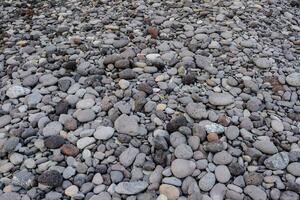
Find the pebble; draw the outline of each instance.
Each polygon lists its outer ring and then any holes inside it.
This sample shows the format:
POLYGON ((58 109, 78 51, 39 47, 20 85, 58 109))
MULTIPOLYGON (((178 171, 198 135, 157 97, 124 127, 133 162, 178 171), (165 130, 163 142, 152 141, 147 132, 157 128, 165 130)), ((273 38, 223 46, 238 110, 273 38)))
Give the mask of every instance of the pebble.
POLYGON ((210 97, 208 99, 210 104, 217 106, 226 106, 231 104, 235 101, 234 100, 233 96, 228 93, 214 93, 208 96, 210 97))
POLYGON ((287 171, 291 174, 298 177, 300 176, 300 163, 298 162, 292 162, 294 163, 290 163, 287 167, 287 171))
POLYGON ((43 135, 46 137, 57 135, 59 135, 60 131, 64 128, 63 127, 60 122, 56 121, 55 121, 48 123, 43 129, 43 135))
POLYGON ((159 193, 164 195, 166 196, 168 200, 177 200, 179 197, 180 193, 177 187, 176 187, 172 185, 167 184, 164 184, 160 185, 159 189, 159 193))
POLYGON ((132 182, 122 182, 118 184, 115 188, 116 193, 120 194, 133 195, 137 194, 143 191, 148 187, 148 183, 144 181, 136 181, 132 182))
POLYGON ((103 140, 107 140, 112 137, 114 133, 114 129, 111 127, 99 126, 94 133, 94 137, 97 139, 103 140))
POLYGON ((10 87, 6 92, 6 96, 7 96, 12 99, 13 99, 23 96, 28 95, 31 91, 30 89, 17 85, 10 87))
POLYGON ((196 165, 193 161, 182 159, 177 159, 173 161, 171 165, 171 170, 175 177, 179 178, 183 178, 188 176, 192 174, 194 171, 196 167, 196 165))
POLYGON ((38 182, 44 185, 50 186, 52 187, 56 187, 61 186, 63 182, 63 178, 61 174, 57 171, 53 170, 48 170, 50 171, 46 171, 41 174, 38 178, 38 182))
POLYGON ((266 194, 262 189, 257 186, 251 185, 247 185, 249 186, 246 186, 244 190, 245 194, 249 195, 253 200, 265 200, 267 199, 267 195, 266 194))
POLYGON ((206 173, 202 178, 201 177, 199 183, 199 187, 201 190, 206 192, 211 190, 215 184, 216 180, 216 178, 214 174, 210 172, 206 173))
POLYGON ((23 171, 20 171, 14 174, 13 178, 12 179, 12 183, 17 186, 19 186, 28 190, 29 189, 34 186, 35 176, 30 172, 25 170, 21 170, 23 171))
POLYGON ((287 152, 279 152, 281 153, 277 153, 268 158, 264 161, 265 166, 269 169, 274 170, 282 170, 286 168, 288 166, 289 162, 289 157, 287 152))
POLYGON ((95 138, 91 137, 86 137, 79 139, 77 142, 77 146, 79 149, 83 149, 88 146, 92 144, 96 141, 95 138))
POLYGON ((136 120, 133 116, 129 116, 125 114, 123 114, 117 118, 114 124, 114 126, 117 132, 120 133, 127 134, 132 136, 136 136, 138 133, 138 128, 139 128, 138 124, 136 120))
POLYGON ((291 73, 293 74, 289 74, 286 78, 286 82, 290 85, 295 87, 299 87, 300 85, 300 73, 291 73))
POLYGON ((51 136, 45 139, 44 142, 45 147, 49 148, 50 149, 54 149, 58 148, 63 145, 65 141, 63 137, 56 135, 52 136, 51 136))
POLYGON ((231 176, 230 172, 227 166, 225 165, 218 165, 215 170, 215 175, 218 182, 222 183, 226 183, 230 180, 231 176))
POLYGON ((264 153, 272 155, 273 154, 277 153, 278 151, 278 150, 274 144, 274 143, 268 140, 259 140, 261 141, 257 141, 253 143, 253 146, 257 149, 264 153))

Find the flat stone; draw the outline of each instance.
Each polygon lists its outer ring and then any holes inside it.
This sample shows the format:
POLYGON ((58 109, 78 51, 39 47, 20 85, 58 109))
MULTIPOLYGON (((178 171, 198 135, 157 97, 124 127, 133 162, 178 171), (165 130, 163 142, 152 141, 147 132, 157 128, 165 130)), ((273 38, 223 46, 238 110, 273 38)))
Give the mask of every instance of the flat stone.
POLYGON ((83 109, 85 110, 80 110, 77 112, 76 113, 76 118, 77 118, 79 122, 87 122, 91 121, 95 119, 96 115, 94 111, 90 109, 83 109))
POLYGON ((95 103, 94 99, 90 98, 86 99, 84 99, 77 102, 76 107, 78 109, 87 109, 92 107, 95 103))
POLYGON ((224 106, 232 104, 234 102, 234 98, 231 94, 227 93, 214 93, 208 96, 210 97, 208 99, 210 104, 217 106, 224 106))
POLYGON ((21 200, 21 197, 18 193, 14 192, 8 192, 1 194, 0 197, 1 200, 21 200))
POLYGON ((137 122, 135 118, 136 117, 125 115, 127 114, 122 114, 122 115, 118 117, 114 123, 115 129, 116 129, 118 133, 128 134, 129 135, 134 136, 138 135, 138 129, 139 127, 137 122))
POLYGON ((121 154, 119 158, 120 162, 123 166, 128 167, 132 164, 135 159, 135 158, 139 152, 138 148, 130 147, 128 148, 124 151, 121 154))
POLYGON ((114 133, 114 129, 111 127, 99 126, 94 133, 94 137, 97 139, 103 140, 107 140, 112 137, 114 133))
POLYGON ((11 122, 12 118, 10 115, 4 115, 0 117, 0 128, 2 128, 7 125, 11 122))
POLYGON ((96 141, 95 138, 91 137, 86 137, 79 139, 77 142, 77 146, 79 149, 83 149, 88 146, 92 144, 96 141))
POLYGON ((143 191, 148 187, 148 183, 144 181, 136 181, 132 182, 122 182, 118 184, 115 188, 116 193, 121 194, 132 195, 137 194, 143 191))
POLYGON ((259 141, 255 141, 253 144, 254 147, 262 152, 268 154, 272 154, 270 155, 277 153, 278 151, 277 147, 274 144, 274 143, 268 140, 263 140, 259 141))

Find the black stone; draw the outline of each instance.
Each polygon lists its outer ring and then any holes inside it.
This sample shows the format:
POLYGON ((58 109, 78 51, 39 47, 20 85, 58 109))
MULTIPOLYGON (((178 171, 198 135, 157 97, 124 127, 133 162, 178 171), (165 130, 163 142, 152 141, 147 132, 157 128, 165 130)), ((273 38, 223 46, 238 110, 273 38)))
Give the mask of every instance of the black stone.
POLYGON ((55 136, 51 136, 47 138, 44 140, 44 144, 47 148, 51 149, 55 149, 60 147, 65 143, 65 139, 63 137, 56 135, 55 136))
POLYGON ((187 125, 187 121, 185 117, 182 115, 179 116, 171 120, 166 126, 167 131, 170 133, 177 131, 180 126, 185 126, 187 125))
POLYGON ((61 186, 63 182, 63 178, 61 174, 58 171, 54 170, 50 170, 43 172, 38 178, 38 182, 44 185, 50 186, 52 187, 56 187, 61 186))

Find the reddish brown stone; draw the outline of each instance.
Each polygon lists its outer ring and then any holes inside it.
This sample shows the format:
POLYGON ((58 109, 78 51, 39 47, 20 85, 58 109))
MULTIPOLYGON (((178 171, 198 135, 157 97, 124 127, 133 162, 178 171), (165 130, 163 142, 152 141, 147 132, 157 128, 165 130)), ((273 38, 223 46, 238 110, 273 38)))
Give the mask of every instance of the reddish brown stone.
POLYGON ((65 128, 68 130, 73 131, 77 129, 77 121, 76 120, 72 118, 72 119, 67 120, 64 124, 65 128))
POLYGON ((72 144, 64 144, 61 148, 61 152, 66 155, 68 156, 72 156, 74 157, 78 155, 79 153, 79 149, 75 146, 72 144))
POLYGON ((147 33, 151 35, 151 38, 156 39, 157 39, 158 35, 159 32, 157 28, 153 27, 149 27, 147 30, 147 33))

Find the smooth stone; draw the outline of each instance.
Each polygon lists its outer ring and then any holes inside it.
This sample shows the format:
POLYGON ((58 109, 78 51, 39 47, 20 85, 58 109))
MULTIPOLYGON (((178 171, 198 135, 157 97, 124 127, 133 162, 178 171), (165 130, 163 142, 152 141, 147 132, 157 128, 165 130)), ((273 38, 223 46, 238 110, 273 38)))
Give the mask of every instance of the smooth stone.
POLYGON ((193 151, 191 147, 185 144, 181 144, 177 146, 175 150, 175 155, 177 158, 184 159, 188 159, 192 158, 193 154, 193 151))
POLYGON ((210 197, 214 200, 223 200, 228 189, 227 188, 224 184, 217 183, 211 190, 210 193, 210 197))
POLYGON ((293 73, 291 74, 286 77, 286 82, 290 85, 296 87, 300 87, 300 73, 293 73))
POLYGON ((279 120, 272 120, 271 122, 271 126, 274 131, 279 132, 283 131, 284 129, 283 123, 279 120))
POLYGON ((216 153, 213 158, 213 162, 218 165, 226 165, 230 163, 231 163, 231 162, 233 159, 232 155, 226 151, 223 151, 216 153))
POLYGON ((180 193, 177 187, 176 187, 172 185, 167 184, 164 184, 160 185, 159 189, 159 193, 164 195, 166 196, 168 200, 177 200, 180 194, 180 193))
POLYGON ((121 194, 132 195, 137 194, 143 191, 148 187, 148 183, 144 181, 136 181, 132 182, 122 182, 118 184, 115 188, 116 193, 121 194))
POLYGON ((129 167, 134 161, 136 157, 139 152, 138 148, 130 147, 128 148, 124 151, 123 151, 119 157, 119 160, 122 165, 126 167, 129 167))
POLYGON ((227 93, 214 93, 210 95, 209 96, 208 100, 210 104, 217 106, 224 106, 229 105, 233 103, 234 103, 234 98, 231 94, 227 93))
POLYGON ((90 98, 86 99, 84 99, 77 102, 76 107, 78 109, 88 109, 92 107, 95 103, 94 99, 90 98))
POLYGON ((223 165, 218 165, 215 170, 215 174, 216 178, 218 181, 218 182, 222 183, 226 183, 230 180, 231 176, 230 172, 227 166, 223 165))
POLYGON ((88 122, 94 120, 96 116, 95 112, 91 109, 86 109, 84 110, 80 110, 76 112, 76 118, 77 118, 79 122, 88 122))
POLYGON ((202 177, 201 178, 199 181, 199 187, 201 190, 206 192, 211 190, 215 184, 216 180, 216 178, 214 174, 210 172, 207 173, 202 177))
POLYGON ((94 137, 97 139, 103 140, 107 140, 112 137, 114 133, 114 129, 112 127, 100 126, 99 126, 94 133, 94 137))
POLYGON ((268 140, 261 140, 259 141, 255 141, 253 144, 254 147, 264 153, 272 155, 273 154, 277 153, 278 151, 277 147, 274 144, 274 143, 268 140))
POLYGON ((294 163, 290 163, 287 167, 287 171, 291 174, 298 177, 300 176, 300 162, 292 162, 294 163))
POLYGON ((236 126, 230 126, 226 128, 225 133, 226 137, 230 140, 232 140, 236 139, 239 135, 239 128, 236 126))
POLYGON ((192 174, 194 171, 196 167, 196 165, 193 161, 182 159, 177 159, 173 161, 171 165, 171 170, 175 177, 179 178, 183 178, 188 176, 192 174))
POLYGON ((9 124, 11 122, 12 118, 10 115, 4 115, 0 117, 0 128, 2 128, 9 124))
POLYGON ((60 131, 64 128, 63 127, 61 123, 57 121, 55 121, 48 123, 43 129, 43 135, 46 137, 57 135, 59 135, 60 131))
POLYGON ((248 195, 254 200, 266 200, 267 198, 267 196, 265 192, 260 188, 256 186, 252 185, 249 185, 244 188, 244 193, 248 195))
POLYGON ((14 192, 8 192, 1 194, 0 197, 1 200, 21 200, 21 197, 18 193, 14 192))
POLYGON ((88 146, 92 144, 96 141, 95 138, 91 137, 86 137, 79 139, 77 142, 77 146, 79 149, 83 149, 88 146))
POLYGON ((266 69, 270 68, 276 64, 274 59, 270 58, 258 58, 254 59, 254 62, 257 67, 262 69, 266 69))

